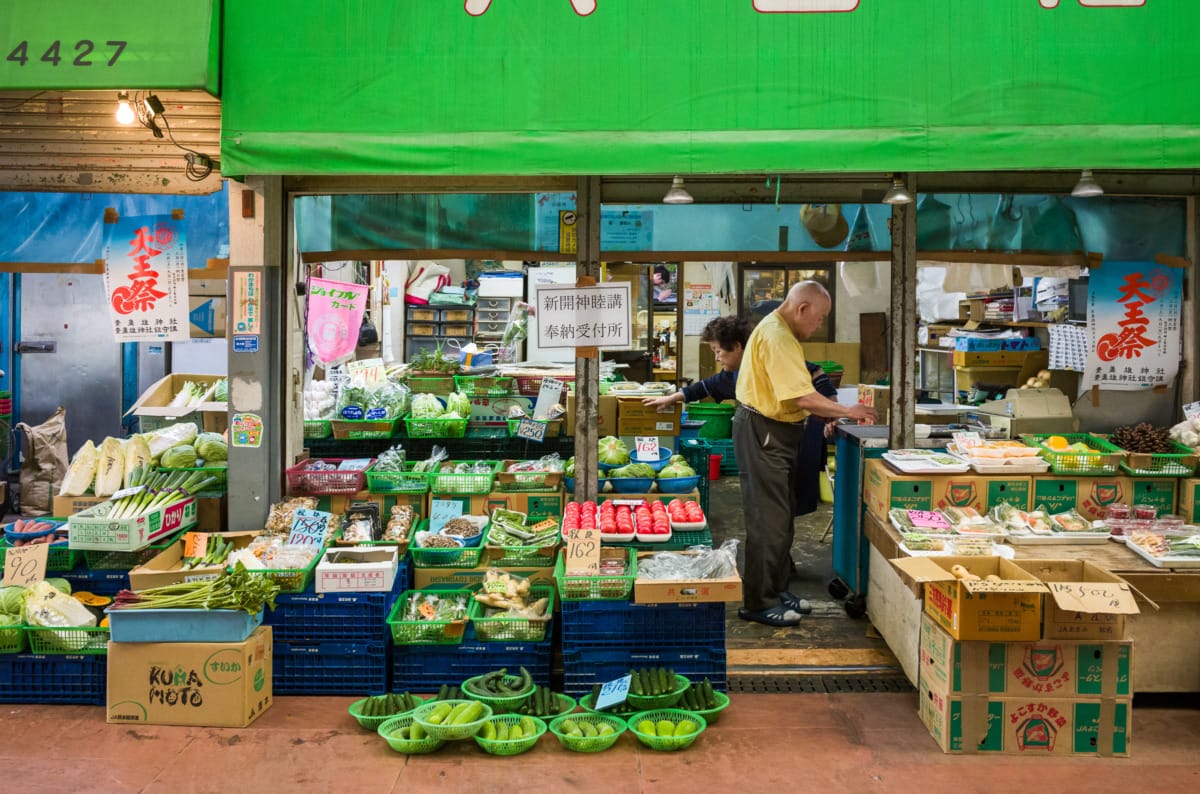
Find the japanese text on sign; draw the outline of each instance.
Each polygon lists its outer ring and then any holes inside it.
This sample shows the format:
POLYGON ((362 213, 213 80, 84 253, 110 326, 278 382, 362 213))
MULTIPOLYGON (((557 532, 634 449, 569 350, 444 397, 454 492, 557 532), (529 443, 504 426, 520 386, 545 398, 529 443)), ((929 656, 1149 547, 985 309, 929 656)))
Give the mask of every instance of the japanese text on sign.
POLYGON ((630 346, 632 315, 630 283, 616 283, 602 286, 577 288, 541 286, 537 289, 536 317, 539 345, 544 348, 566 348, 589 347, 608 349, 624 349, 630 346))
POLYGON ((368 293, 368 286, 314 278, 308 282, 307 325, 309 346, 316 359, 324 365, 338 364, 350 359, 355 351, 368 293))
POLYGON ((1182 278, 1179 270, 1155 263, 1121 262, 1106 263, 1089 275, 1088 326, 1089 339, 1085 386, 1098 385, 1108 388, 1130 390, 1171 384, 1176 376, 1182 351, 1182 278))
POLYGON ((949 529, 949 525, 944 516, 940 513, 936 511, 908 510, 907 515, 913 526, 917 528, 934 529, 949 529))
POLYGON ((596 699, 595 708, 601 711, 625 702, 631 685, 632 675, 627 675, 621 678, 605 683, 596 699))
POLYGON ((288 540, 288 545, 309 546, 320 547, 324 545, 325 537, 331 515, 325 512, 305 509, 296 509, 288 540))
POLYGON ((122 218, 109 226, 104 252, 105 258, 104 283, 116 341, 125 342, 162 340, 181 341, 189 338, 186 240, 181 223, 168 215, 122 218))
POLYGON ((598 530, 592 529, 577 529, 568 531, 566 538, 565 559, 564 568, 568 574, 582 576, 595 576, 599 574, 600 554, 600 542, 598 530))
POLYGON ((450 500, 432 499, 430 505, 430 521, 429 532, 436 533, 441 531, 448 521, 463 516, 463 503, 457 500, 450 500))
POLYGON ((49 544, 35 543, 19 547, 10 547, 7 551, 4 567, 4 585, 29 587, 44 580, 48 557, 49 544))
POLYGON ((533 419, 522 417, 517 427, 516 436, 522 438, 538 442, 544 441, 546 429, 546 423, 533 419))
POLYGON ((635 449, 638 462, 656 462, 659 458, 659 442, 657 436, 637 436, 635 439, 635 449))

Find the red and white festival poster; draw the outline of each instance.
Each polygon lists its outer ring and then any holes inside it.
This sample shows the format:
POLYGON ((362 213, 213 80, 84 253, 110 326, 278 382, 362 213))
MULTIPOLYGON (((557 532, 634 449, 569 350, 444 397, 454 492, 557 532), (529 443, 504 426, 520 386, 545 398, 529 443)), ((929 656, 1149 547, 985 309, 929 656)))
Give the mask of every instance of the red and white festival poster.
POLYGON ((186 237, 182 221, 176 221, 169 215, 123 217, 109 226, 104 248, 105 265, 104 284, 115 340, 119 342, 160 341, 185 341, 189 338, 187 260, 186 237))

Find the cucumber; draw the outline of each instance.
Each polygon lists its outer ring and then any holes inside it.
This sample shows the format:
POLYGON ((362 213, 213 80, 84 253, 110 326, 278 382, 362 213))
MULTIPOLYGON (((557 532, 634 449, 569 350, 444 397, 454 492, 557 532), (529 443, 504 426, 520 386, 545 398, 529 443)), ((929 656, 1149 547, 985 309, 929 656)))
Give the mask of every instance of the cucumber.
POLYGON ((537 731, 536 725, 530 717, 523 717, 520 722, 523 734, 527 737, 532 737, 537 731))
POLYGON ((500 720, 496 725, 496 735, 495 737, 497 741, 506 741, 509 737, 509 728, 508 724, 500 720))
MULTIPOLYGON (((636 695, 643 695, 643 689, 641 679, 639 672, 635 669, 630 671, 631 679, 629 692, 636 695)), ((593 700, 593 707, 599 694, 599 687, 597 687, 595 691, 595 697, 593 700)))
POLYGON ((663 694, 671 693, 675 688, 675 683, 673 673, 671 671, 669 678, 667 669, 659 667, 657 672, 658 672, 661 689, 663 694))
POLYGON ((580 720, 579 725, 585 737, 591 738, 598 735, 597 729, 594 723, 589 720, 580 720))
POLYGON ((426 733, 424 729, 421 725, 414 721, 411 726, 410 731, 410 739, 415 741, 426 739, 426 733))

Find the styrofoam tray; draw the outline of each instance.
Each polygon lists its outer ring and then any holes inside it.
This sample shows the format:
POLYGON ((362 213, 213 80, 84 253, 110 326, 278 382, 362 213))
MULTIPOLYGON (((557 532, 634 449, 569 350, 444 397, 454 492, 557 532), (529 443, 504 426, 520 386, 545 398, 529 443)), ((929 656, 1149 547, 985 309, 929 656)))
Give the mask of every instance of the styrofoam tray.
POLYGON ((1044 473, 1049 470, 1050 464, 1046 459, 1038 457, 1006 458, 980 458, 964 455, 960 453, 950 452, 949 454, 967 464, 979 474, 1002 474, 1044 473))
POLYGON ((889 452, 883 454, 882 458, 899 471, 908 474, 950 474, 965 473, 970 470, 970 466, 964 462, 959 465, 953 465, 935 464, 925 459, 896 457, 889 452))
POLYGON ((1174 557, 1170 556, 1156 557, 1135 543, 1126 543, 1127 547, 1135 553, 1156 567, 1178 569, 1200 569, 1200 557, 1174 557))
POLYGON ((1052 535, 1020 535, 1008 534, 1007 541, 1014 546, 1069 545, 1096 545, 1106 543, 1111 536, 1107 533, 1078 532, 1080 533, 1056 533, 1052 535))
POLYGON ((683 523, 670 520, 670 526, 672 531, 693 532, 702 531, 707 528, 707 521, 692 523, 683 523))
POLYGON ((636 538, 638 543, 660 543, 670 541, 673 535, 673 531, 665 534, 658 534, 636 533, 636 538))
MULTIPOLYGON (((923 550, 917 551, 909 550, 903 541, 899 545, 899 549, 905 554, 916 557, 923 556, 955 556, 955 550, 951 542, 948 548, 938 551, 927 551, 923 550)), ((1015 559, 1015 550, 1005 545, 993 542, 992 547, 993 555, 1009 559, 1015 559)))
POLYGON ((629 543, 635 541, 637 538, 636 532, 627 534, 600 533, 601 543, 629 543))

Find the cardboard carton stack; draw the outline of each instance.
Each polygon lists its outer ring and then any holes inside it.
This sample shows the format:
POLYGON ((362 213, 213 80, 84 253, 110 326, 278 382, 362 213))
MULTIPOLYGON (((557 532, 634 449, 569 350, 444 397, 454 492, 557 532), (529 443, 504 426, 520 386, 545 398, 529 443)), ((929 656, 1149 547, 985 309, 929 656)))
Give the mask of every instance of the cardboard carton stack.
POLYGON ((1125 616, 1138 612, 1129 584, 1105 570, 1078 560, 1029 560, 1016 563, 993 557, 940 558, 920 557, 892 561, 908 581, 923 585, 924 603, 920 632, 919 716, 943 751, 949 753, 991 752, 1018 755, 1128 755, 1131 723, 1133 643, 1125 637, 1125 616), (949 571, 958 564, 982 580, 962 581, 949 571), (1002 581, 985 581, 990 573, 1002 581))

